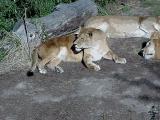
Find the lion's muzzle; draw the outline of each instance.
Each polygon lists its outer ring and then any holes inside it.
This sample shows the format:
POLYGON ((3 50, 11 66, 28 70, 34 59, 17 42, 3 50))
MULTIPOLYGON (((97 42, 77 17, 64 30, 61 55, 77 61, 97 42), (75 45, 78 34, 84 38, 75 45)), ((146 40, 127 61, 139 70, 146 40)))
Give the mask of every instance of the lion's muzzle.
POLYGON ((81 52, 83 50, 80 48, 78 48, 76 44, 74 44, 71 46, 71 50, 75 53, 73 54, 77 54, 81 52))

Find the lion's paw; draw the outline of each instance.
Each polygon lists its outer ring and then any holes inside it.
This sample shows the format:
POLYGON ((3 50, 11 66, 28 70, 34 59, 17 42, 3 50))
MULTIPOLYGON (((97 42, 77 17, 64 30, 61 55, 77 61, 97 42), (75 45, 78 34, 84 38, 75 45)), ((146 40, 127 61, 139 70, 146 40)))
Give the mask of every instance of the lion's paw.
POLYGON ((94 66, 94 70, 97 71, 99 71, 101 69, 99 65, 95 65, 97 66, 94 66))
POLYGON ((117 63, 122 64, 126 64, 127 62, 126 58, 119 58, 114 62, 117 63))
POLYGON ((39 68, 39 72, 42 74, 46 74, 48 72, 46 71, 48 70, 39 68))
POLYGON ((56 72, 59 73, 63 73, 64 71, 60 66, 56 66, 55 69, 56 72))

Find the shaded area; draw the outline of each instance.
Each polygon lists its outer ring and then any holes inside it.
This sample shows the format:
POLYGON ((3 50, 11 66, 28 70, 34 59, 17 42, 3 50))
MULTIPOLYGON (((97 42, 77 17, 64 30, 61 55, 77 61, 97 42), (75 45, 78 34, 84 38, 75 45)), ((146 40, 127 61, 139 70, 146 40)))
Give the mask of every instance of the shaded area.
POLYGON ((140 57, 137 54, 141 46, 142 41, 146 41, 146 39, 140 38, 130 38, 128 39, 113 39, 109 42, 115 52, 121 56, 126 57, 128 62, 126 65, 116 64, 113 61, 105 60, 104 59, 98 62, 102 69, 98 72, 91 71, 85 68, 82 64, 78 63, 62 63, 61 65, 64 69, 64 73, 60 74, 49 71, 46 75, 42 75, 38 73, 35 73, 35 76, 27 78, 26 73, 27 69, 22 71, 16 71, 11 73, 0 75, 0 119, 23 120, 23 119, 30 120, 99 120, 126 120, 130 119, 135 120, 144 120, 149 119, 153 117, 157 120, 160 114, 156 114, 153 116, 151 109, 153 105, 158 108, 160 97, 160 66, 159 61, 147 61, 147 63, 140 57))

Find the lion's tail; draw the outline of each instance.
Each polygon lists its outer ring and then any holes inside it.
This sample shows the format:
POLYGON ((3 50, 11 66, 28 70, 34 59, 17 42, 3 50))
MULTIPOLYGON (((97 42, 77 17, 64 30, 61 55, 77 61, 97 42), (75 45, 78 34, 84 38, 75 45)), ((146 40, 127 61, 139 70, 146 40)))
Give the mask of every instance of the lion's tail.
POLYGON ((31 69, 27 72, 27 76, 33 76, 34 74, 34 72, 37 66, 38 62, 38 54, 37 49, 34 49, 32 53, 32 65, 31 69))

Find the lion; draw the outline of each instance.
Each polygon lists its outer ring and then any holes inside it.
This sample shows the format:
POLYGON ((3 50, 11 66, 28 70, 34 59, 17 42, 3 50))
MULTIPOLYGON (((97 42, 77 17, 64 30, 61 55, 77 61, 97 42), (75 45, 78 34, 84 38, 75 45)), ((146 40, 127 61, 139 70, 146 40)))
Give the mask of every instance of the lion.
POLYGON ((153 32, 149 41, 147 42, 142 43, 142 49, 138 52, 138 56, 139 55, 145 59, 147 60, 154 59, 160 60, 160 32, 153 32))
POLYGON ((84 28, 86 29, 82 29, 77 37, 73 34, 68 35, 50 39, 36 47, 33 51, 32 56, 32 66, 30 70, 27 73, 28 76, 32 76, 36 68, 38 68, 39 72, 43 74, 47 74, 47 70, 44 67, 46 66, 51 69, 56 71, 57 72, 61 73, 64 71, 63 70, 59 65, 61 61, 68 62, 83 62, 86 67, 93 70, 98 71, 100 70, 100 66, 94 63, 93 62, 93 61, 97 61, 101 59, 103 56, 103 58, 113 60, 117 63, 125 64, 127 59, 119 57, 110 49, 106 40, 106 34, 102 31, 98 29, 92 28, 84 28))
POLYGON ((85 28, 90 28, 90 27, 94 28, 99 29, 106 33, 108 37, 113 38, 124 38, 135 37, 139 37, 150 38, 151 34, 156 30, 160 31, 160 16, 155 17, 135 16, 93 16, 87 20, 81 25, 85 28))

